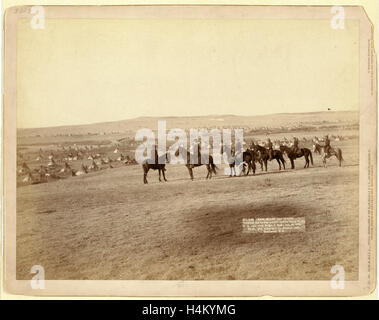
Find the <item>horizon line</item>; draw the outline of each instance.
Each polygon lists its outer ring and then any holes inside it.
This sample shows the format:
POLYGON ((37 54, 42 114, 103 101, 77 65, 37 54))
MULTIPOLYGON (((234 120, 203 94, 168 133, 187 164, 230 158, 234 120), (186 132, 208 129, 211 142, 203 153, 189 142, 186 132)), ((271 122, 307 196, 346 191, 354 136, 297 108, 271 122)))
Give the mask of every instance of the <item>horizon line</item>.
POLYGON ((77 124, 68 124, 51 126, 33 127, 19 127, 15 129, 20 130, 29 130, 58 128, 71 127, 89 126, 99 124, 103 124, 115 122, 126 121, 130 121, 139 119, 144 118, 189 118, 194 117, 198 118, 211 117, 211 116, 218 117, 232 116, 237 117, 257 117, 278 115, 289 114, 308 114, 317 113, 340 112, 359 112, 359 110, 353 109, 347 109, 343 110, 326 110, 303 112, 282 112, 262 114, 249 115, 235 114, 218 114, 196 115, 187 115, 181 116, 177 115, 173 116, 141 116, 130 118, 125 118, 120 120, 116 120, 97 122, 77 124))

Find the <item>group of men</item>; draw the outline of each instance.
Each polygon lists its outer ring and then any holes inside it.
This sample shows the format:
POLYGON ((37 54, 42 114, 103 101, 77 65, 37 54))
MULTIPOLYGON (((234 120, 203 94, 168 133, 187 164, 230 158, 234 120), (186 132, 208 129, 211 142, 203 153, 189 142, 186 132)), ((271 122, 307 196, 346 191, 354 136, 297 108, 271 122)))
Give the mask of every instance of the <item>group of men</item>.
MULTIPOLYGON (((323 149, 324 147, 324 151, 328 156, 330 153, 331 148, 330 141, 328 135, 325 135, 324 140, 324 144, 323 149)), ((293 142, 292 149, 294 153, 298 153, 300 151, 299 144, 299 140, 297 137, 293 137, 293 142)), ((273 150, 273 144, 270 138, 267 139, 266 147, 267 147, 269 151, 270 161, 272 160, 273 150)))

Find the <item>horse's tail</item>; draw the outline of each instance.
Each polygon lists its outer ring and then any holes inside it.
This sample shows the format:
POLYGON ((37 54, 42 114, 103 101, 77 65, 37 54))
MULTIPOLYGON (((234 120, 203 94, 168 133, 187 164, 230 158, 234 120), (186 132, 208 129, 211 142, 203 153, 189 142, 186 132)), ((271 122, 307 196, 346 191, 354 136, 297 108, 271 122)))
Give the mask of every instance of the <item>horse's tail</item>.
POLYGON ((313 159, 312 152, 310 149, 310 156, 312 167, 313 165, 313 159))
POLYGON ((338 158, 340 161, 344 161, 342 154, 342 150, 340 149, 338 149, 338 158))

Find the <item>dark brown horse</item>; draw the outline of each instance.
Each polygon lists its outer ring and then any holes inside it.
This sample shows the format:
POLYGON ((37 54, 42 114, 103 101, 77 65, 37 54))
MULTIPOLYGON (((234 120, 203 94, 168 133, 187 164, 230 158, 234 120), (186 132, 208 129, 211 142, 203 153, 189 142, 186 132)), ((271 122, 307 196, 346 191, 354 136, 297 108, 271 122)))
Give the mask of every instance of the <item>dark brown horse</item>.
MULTIPOLYGON (((262 161, 265 167, 265 171, 267 172, 267 165, 268 161, 270 158, 269 150, 266 148, 262 146, 256 144, 252 144, 252 148, 256 153, 258 155, 257 159, 258 161, 262 161)), ((279 165, 279 170, 281 170, 281 164, 283 165, 283 169, 285 169, 285 161, 283 157, 283 153, 279 150, 272 150, 272 159, 276 159, 279 165)), ((263 171, 263 166, 261 163, 261 167, 263 171)))
POLYGON ((199 150, 198 155, 198 163, 196 164, 192 164, 191 161, 191 155, 189 151, 182 147, 179 147, 175 153, 176 158, 177 156, 182 155, 183 160, 185 155, 187 156, 187 160, 185 164, 189 172, 191 180, 194 180, 193 169, 200 166, 205 165, 207 169, 207 174, 206 179, 211 179, 212 177, 212 173, 217 174, 217 167, 214 163, 213 158, 210 154, 208 163, 202 163, 201 158, 201 154, 199 150))
MULTIPOLYGON (((256 152, 254 150, 248 149, 247 150, 243 152, 243 162, 247 164, 247 170, 246 175, 248 175, 250 171, 251 168, 253 172, 253 175, 255 175, 256 167, 255 163, 257 156, 256 152)), ((245 169, 245 165, 243 168, 243 173, 245 169)))
POLYGON ((154 163, 148 163, 147 159, 142 165, 143 170, 144 174, 143 178, 144 184, 148 184, 147 178, 147 174, 150 169, 154 170, 158 170, 159 174, 159 181, 162 182, 161 177, 161 172, 163 175, 163 180, 167 182, 165 175, 166 167, 165 169, 166 160, 168 160, 168 155, 167 153, 163 155, 161 155, 158 159, 157 151, 155 151, 155 159, 154 163), (159 158, 164 160, 164 162, 162 160, 158 162, 159 158), (160 163, 161 162, 162 162, 164 163, 160 163))
POLYGON ((291 163, 291 168, 295 170, 295 166, 294 161, 295 160, 304 156, 305 162, 304 168, 309 168, 309 157, 311 161, 312 166, 313 164, 313 158, 311 150, 307 148, 302 148, 300 149, 296 152, 291 148, 287 146, 283 145, 281 147, 280 145, 280 150, 284 153, 286 153, 291 163))

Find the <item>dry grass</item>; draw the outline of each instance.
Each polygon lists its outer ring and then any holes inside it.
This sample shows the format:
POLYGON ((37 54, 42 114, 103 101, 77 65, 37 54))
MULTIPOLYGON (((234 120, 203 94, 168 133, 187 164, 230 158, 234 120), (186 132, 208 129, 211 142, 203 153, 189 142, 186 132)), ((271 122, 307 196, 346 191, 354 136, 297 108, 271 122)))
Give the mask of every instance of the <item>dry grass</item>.
POLYGON ((328 169, 322 168, 320 158, 315 155, 315 167, 302 170, 303 159, 296 160, 297 169, 278 172, 277 162, 269 163, 269 173, 261 173, 259 168, 256 176, 229 178, 220 174, 210 181, 205 180, 206 171, 204 167, 195 169, 195 181, 190 182, 185 166, 167 166, 168 183, 158 183, 157 172, 149 172, 149 185, 142 185, 142 167, 134 166, 117 168, 46 184, 32 185, 17 189, 17 279, 30 279, 30 267, 36 264, 43 265, 47 279, 283 279, 331 279, 330 269, 334 264, 341 264, 345 269, 347 280, 358 279, 358 167, 357 140, 349 140, 343 147, 345 162, 342 168, 336 166, 337 160, 330 161, 328 169), (306 217, 306 233, 266 234, 242 234, 242 219, 253 217, 282 217, 287 216, 306 217))

